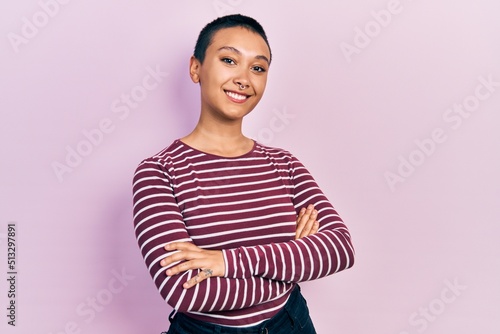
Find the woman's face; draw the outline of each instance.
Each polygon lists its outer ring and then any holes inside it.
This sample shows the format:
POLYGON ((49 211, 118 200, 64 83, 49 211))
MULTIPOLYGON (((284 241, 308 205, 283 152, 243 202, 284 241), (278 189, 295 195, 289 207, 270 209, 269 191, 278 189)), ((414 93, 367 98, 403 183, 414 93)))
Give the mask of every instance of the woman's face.
POLYGON ((263 96, 267 80, 267 74, 269 69, 270 51, 265 41, 260 35, 242 27, 235 27, 218 30, 214 35, 211 43, 207 48, 203 65, 194 56, 191 60, 190 73, 194 82, 199 82, 201 89, 201 111, 204 116, 210 116, 219 120, 228 121, 240 120, 254 108, 263 96))

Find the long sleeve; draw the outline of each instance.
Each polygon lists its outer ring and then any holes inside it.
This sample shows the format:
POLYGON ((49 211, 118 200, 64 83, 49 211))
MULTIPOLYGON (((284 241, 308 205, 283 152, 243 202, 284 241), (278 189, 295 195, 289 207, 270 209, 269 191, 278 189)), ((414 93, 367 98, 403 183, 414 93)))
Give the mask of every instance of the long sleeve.
POLYGON ((354 251, 348 229, 306 168, 294 157, 289 154, 288 167, 290 180, 293 186, 292 193, 292 201, 297 212, 302 208, 312 203, 318 211, 318 219, 320 226, 318 233, 301 239, 269 244, 246 247, 239 247, 223 251, 226 263, 226 276, 233 278, 263 277, 286 282, 298 282, 318 279, 349 268, 354 264, 354 251))
POLYGON ((283 297, 293 286, 292 284, 262 277, 250 277, 232 278, 212 277, 189 289, 183 289, 182 284, 198 273, 198 270, 191 270, 169 278, 165 273, 167 268, 160 266, 159 262, 169 254, 164 248, 166 243, 183 241, 196 243, 188 233, 175 193, 175 188, 172 183, 172 162, 149 158, 143 161, 138 167, 134 175, 133 183, 134 223, 136 237, 143 257, 151 276, 161 295, 169 305, 181 312, 212 312, 232 310, 237 314, 238 310, 257 305, 283 297))

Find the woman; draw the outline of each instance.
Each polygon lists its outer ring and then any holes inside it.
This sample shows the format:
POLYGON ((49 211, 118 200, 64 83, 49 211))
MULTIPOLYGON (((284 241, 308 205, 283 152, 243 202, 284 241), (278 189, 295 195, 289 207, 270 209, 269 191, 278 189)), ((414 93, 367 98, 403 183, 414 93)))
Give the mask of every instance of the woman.
POLYGON ((134 176, 134 226, 140 248, 151 275, 162 296, 173 308, 169 333, 316 333, 297 283, 324 277, 352 266, 354 253, 348 230, 332 206, 303 165, 287 151, 262 145, 242 134, 242 120, 259 102, 265 90, 268 72, 271 62, 271 52, 265 32, 256 20, 242 15, 231 15, 215 19, 201 31, 189 67, 191 80, 201 86, 201 114, 195 129, 157 154, 141 162, 134 176))

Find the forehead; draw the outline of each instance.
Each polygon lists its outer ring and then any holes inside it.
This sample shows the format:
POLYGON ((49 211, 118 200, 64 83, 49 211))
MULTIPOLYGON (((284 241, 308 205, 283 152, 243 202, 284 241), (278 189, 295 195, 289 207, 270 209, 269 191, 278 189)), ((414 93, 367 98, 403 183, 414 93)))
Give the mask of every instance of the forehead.
POLYGON ((214 53, 222 47, 227 46, 233 47, 243 52, 255 54, 263 55, 269 58, 270 56, 270 51, 264 39, 257 33, 243 27, 232 27, 218 30, 213 36, 207 51, 211 49, 214 53))

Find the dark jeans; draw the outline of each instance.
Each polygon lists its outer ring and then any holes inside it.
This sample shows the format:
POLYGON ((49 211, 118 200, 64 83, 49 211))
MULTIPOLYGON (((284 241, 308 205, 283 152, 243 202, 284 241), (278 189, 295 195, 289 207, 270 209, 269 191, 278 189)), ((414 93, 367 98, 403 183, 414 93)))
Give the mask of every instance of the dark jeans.
POLYGON ((272 318, 259 325, 250 327, 242 328, 226 327, 200 321, 189 317, 182 313, 177 313, 173 318, 170 318, 171 325, 167 334, 210 334, 214 333, 221 334, 293 334, 297 333, 306 334, 317 334, 310 317, 306 302, 301 293, 298 284, 291 294, 289 299, 282 310, 272 318))

